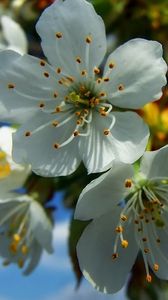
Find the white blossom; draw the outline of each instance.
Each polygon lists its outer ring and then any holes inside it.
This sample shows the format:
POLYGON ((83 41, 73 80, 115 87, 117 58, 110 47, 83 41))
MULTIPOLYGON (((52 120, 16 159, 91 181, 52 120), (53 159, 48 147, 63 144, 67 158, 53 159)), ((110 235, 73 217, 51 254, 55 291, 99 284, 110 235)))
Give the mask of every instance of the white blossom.
POLYGON ((115 293, 123 286, 126 280, 128 273, 131 269, 140 250, 144 262, 144 274, 146 271, 146 280, 151 283, 153 271, 160 279, 168 279, 168 173, 168 145, 156 151, 150 152, 145 152, 140 164, 140 169, 138 173, 134 172, 132 165, 116 162, 113 168, 92 182, 83 190, 76 207, 75 218, 82 220, 92 220, 90 224, 87 226, 78 243, 77 250, 80 266, 84 275, 96 289, 105 293, 115 293))
POLYGON ((43 176, 53 176, 66 175, 75 171, 82 160, 90 173, 107 170, 116 158, 125 163, 131 163, 138 159, 144 152, 149 135, 148 128, 137 114, 128 110, 142 107, 146 103, 160 98, 162 94, 162 88, 166 83, 165 75, 167 68, 166 64, 162 57, 162 47, 158 42, 141 39, 133 39, 124 44, 114 51, 107 59, 102 76, 100 65, 105 57, 106 45, 105 29, 102 19, 96 13, 92 5, 84 0, 71 0, 65 1, 57 0, 43 12, 37 24, 37 30, 42 40, 42 46, 44 53, 51 65, 45 61, 28 55, 22 56, 12 51, 4 51, 0 53, 1 68, 0 73, 0 87, 1 91, 0 100, 10 112, 22 117, 22 124, 14 135, 14 147, 13 156, 15 161, 30 163, 34 172, 43 176))

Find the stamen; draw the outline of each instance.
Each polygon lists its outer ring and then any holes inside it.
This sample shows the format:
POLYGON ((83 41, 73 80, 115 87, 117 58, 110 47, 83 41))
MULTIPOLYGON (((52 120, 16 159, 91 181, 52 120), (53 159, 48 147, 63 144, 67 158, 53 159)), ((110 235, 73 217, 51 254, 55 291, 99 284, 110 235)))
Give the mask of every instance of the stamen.
POLYGON ((111 130, 105 129, 104 130, 104 135, 107 135, 105 136, 109 135, 110 131, 111 130))
POLYGON ((123 227, 121 226, 117 226, 115 229, 116 232, 118 233, 122 233, 123 231, 123 227))
POLYGON ((127 188, 131 188, 132 186, 132 180, 130 179, 126 179, 125 182, 125 187, 127 188))
POLYGON ((90 44, 92 42, 92 38, 89 34, 89 36, 87 36, 85 40, 86 42, 86 43, 90 44))
POLYGON ((94 70, 93 70, 95 74, 98 74, 96 75, 100 74, 100 69, 96 67, 94 67, 94 70))
POLYGON ((45 104, 44 103, 40 103, 39 106, 40 108, 44 108, 45 106, 45 104))
POLYGON ((87 71, 86 70, 82 70, 81 73, 82 76, 86 76, 87 75, 87 71))
POLYGON ((48 72, 44 72, 43 75, 47 78, 49 78, 49 73, 48 72))
POLYGON ((63 37, 63 36, 62 32, 57 32, 56 35, 57 38, 59 39, 63 37))
POLYGON ((123 86, 125 85, 122 84, 118 85, 118 89, 119 91, 123 91, 125 87, 123 86))
POLYGON ((19 268, 23 268, 24 264, 24 260, 23 259, 19 259, 17 263, 19 268))
POLYGON ((62 71, 60 67, 59 66, 56 70, 57 74, 60 74, 61 72, 62 71))
POLYGON ((10 89, 14 89, 15 88, 15 84, 11 83, 8 83, 8 88, 10 89))
POLYGON ((79 131, 75 130, 77 131, 73 131, 75 132, 73 133, 75 137, 78 136, 79 136, 79 131))
POLYGON ((110 80, 110 78, 106 77, 107 78, 103 78, 104 83, 105 82, 109 82, 110 80))
POLYGON ((59 123, 59 122, 55 120, 55 121, 52 122, 52 126, 57 127, 59 123))
POLYGON ((118 256, 118 253, 114 253, 113 252, 112 257, 113 260, 118 258, 119 254, 118 256))
POLYGON ((56 149, 57 149, 61 146, 57 143, 56 143, 52 146, 56 149))
POLYGON ((155 263, 153 267, 153 268, 156 273, 159 269, 159 265, 155 263))
POLYGON ((55 99, 56 98, 58 97, 58 93, 56 92, 55 91, 53 95, 55 99))
POLYGON ((78 57, 80 56, 76 57, 76 62, 80 64, 82 61, 80 57, 78 57))
POLYGON ((122 215, 121 214, 120 219, 125 222, 125 220, 126 222, 128 218, 126 217, 128 216, 122 215))
POLYGON ((25 255, 28 253, 28 247, 26 245, 22 245, 21 250, 22 254, 25 255))
POLYGON ((43 60, 40 60, 40 66, 44 67, 46 64, 47 63, 43 60))
POLYGON ((109 68, 112 69, 115 67, 115 64, 112 62, 109 63, 109 68))
POLYGON ((31 132, 30 131, 26 131, 24 135, 26 136, 24 137, 28 137, 31 136, 31 132))
POLYGON ((128 241, 127 240, 123 240, 122 239, 121 244, 123 248, 127 248, 128 246, 128 241))
POLYGON ((152 281, 152 277, 149 273, 146 277, 146 281, 149 283, 153 282, 152 281))
POLYGON ((18 234, 14 234, 13 236, 13 240, 18 243, 21 239, 21 236, 18 234))

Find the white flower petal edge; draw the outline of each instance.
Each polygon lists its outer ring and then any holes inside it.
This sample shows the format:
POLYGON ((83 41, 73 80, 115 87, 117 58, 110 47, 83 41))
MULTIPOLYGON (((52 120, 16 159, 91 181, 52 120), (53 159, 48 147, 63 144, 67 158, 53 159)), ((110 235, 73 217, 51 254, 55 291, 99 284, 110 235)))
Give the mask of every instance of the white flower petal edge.
MULTIPOLYGON (((155 275, 162 279, 168 279, 168 245, 167 247, 168 229, 168 168, 164 167, 168 159, 168 146, 166 146, 154 152, 146 152, 142 158, 139 173, 133 174, 132 166, 116 162, 115 167, 92 182, 84 189, 78 201, 75 213, 75 217, 82 220, 89 220, 93 217, 93 221, 87 226, 78 242, 77 249, 79 262, 84 275, 91 283, 94 287, 103 292, 113 293, 120 289, 124 283, 124 279, 120 273, 122 269, 124 275, 131 266, 127 266, 127 259, 124 260, 125 255, 132 255, 131 252, 138 248, 142 255, 144 262, 144 270, 146 274, 146 279, 149 284, 152 280, 151 268, 155 275), (112 267, 108 253, 113 250, 112 257, 118 266, 118 268, 112 267), (115 237, 111 245, 109 241, 113 233, 115 237), (128 267, 126 272, 125 265, 128 267), (110 283, 109 278, 113 279, 110 283)), ((135 262, 130 258, 130 264, 135 262)))
POLYGON ((109 96, 109 101, 114 105, 118 107, 127 108, 139 108, 147 103, 155 100, 160 98, 162 94, 161 88, 166 84, 166 79, 165 75, 167 71, 167 66, 166 62, 162 59, 163 52, 161 44, 155 41, 148 41, 144 39, 133 39, 122 45, 113 52, 109 57, 106 64, 104 72, 104 76, 109 78, 108 84, 104 83, 104 87, 107 91, 109 96), (109 67, 110 61, 114 66, 111 72, 109 71, 109 67), (116 87, 120 87, 118 91, 116 87))
POLYGON ((115 162, 112 169, 100 176, 85 187, 81 194, 77 203, 75 211, 75 216, 74 214, 75 219, 86 220, 98 218, 102 215, 107 213, 111 210, 116 207, 116 206, 122 198, 122 196, 127 189, 124 187, 125 178, 129 177, 130 179, 133 175, 133 167, 129 165, 117 163, 115 162), (109 191, 109 187, 112 192, 110 195, 109 191))
POLYGON ((27 53, 28 49, 28 44, 26 36, 23 29, 22 29, 20 25, 9 17, 4 15, 1 18, 2 31, 5 39, 8 43, 8 44, 7 48, 15 51, 21 54, 27 53))
POLYGON ((147 151, 143 156, 143 158, 141 162, 141 172, 147 176, 149 178, 168 177, 168 145, 166 145, 158 150, 151 152, 147 151), (158 167, 159 165, 159 169, 158 167))
POLYGON ((77 253, 81 269, 86 279, 99 291, 105 293, 114 293, 121 289, 125 282, 127 278, 129 272, 136 258, 138 251, 138 247, 135 241, 133 227, 128 225, 125 229, 124 235, 128 242, 130 246, 126 249, 120 247, 120 250, 118 252, 118 259, 113 257, 114 249, 114 245, 116 242, 116 235, 115 230, 121 211, 119 207, 115 209, 110 211, 106 214, 98 218, 97 218, 88 225, 78 243, 77 248, 77 253))
POLYGON ((87 70, 90 75, 93 74, 93 69, 95 66, 99 66, 103 59, 106 52, 106 37, 104 24, 100 16, 97 15, 92 5, 84 0, 70 0, 66 1, 58 0, 46 10, 44 12, 40 18, 36 26, 37 31, 42 40, 42 47, 45 54, 48 59, 53 66, 63 68, 64 72, 72 76, 79 76, 78 66, 75 61, 77 57, 80 57, 82 64, 82 68, 87 70), (68 56, 67 53, 67 49, 69 49, 68 56), (92 42, 88 41, 92 40, 92 42))

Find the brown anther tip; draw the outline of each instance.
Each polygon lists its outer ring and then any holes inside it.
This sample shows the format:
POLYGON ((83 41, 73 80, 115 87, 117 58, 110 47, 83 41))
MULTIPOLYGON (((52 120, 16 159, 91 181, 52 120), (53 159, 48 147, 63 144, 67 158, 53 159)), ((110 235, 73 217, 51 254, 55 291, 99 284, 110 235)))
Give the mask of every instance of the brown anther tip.
POLYGON ((60 74, 61 72, 61 68, 58 67, 56 70, 57 74, 60 74))
POLYGON ((100 74, 100 69, 96 67, 95 67, 93 71, 94 71, 95 74, 100 74))
POLYGON ((123 231, 123 227, 121 226, 117 226, 115 229, 116 232, 118 233, 122 233, 123 231))
POLYGON ((107 112, 103 111, 101 111, 100 114, 102 116, 107 116, 107 112))
POLYGON ((53 95, 55 99, 56 98, 58 97, 58 93, 56 92, 55 91, 53 95))
POLYGON ((157 243, 160 243, 161 241, 158 237, 156 240, 157 243))
POLYGON ((151 275, 147 275, 146 277, 146 281, 149 283, 153 282, 152 281, 152 276, 151 275))
POLYGON ((48 72, 44 72, 43 75, 47 78, 49 78, 49 73, 48 72))
POLYGON ((55 108, 55 112, 59 113, 60 111, 61 113, 61 106, 60 108, 59 106, 55 108))
POLYGON ((124 89, 124 85, 122 84, 121 83, 118 87, 119 92, 120 91, 123 91, 124 89))
POLYGON ((113 260, 118 258, 119 254, 118 256, 118 253, 114 253, 113 252, 112 257, 113 260))
POLYGON ((140 228, 138 228, 138 232, 141 232, 143 230, 140 228))
POLYGON ((40 103, 39 106, 40 108, 44 108, 45 106, 45 104, 44 103, 40 103))
POLYGON ((123 221, 127 221, 128 218, 126 217, 128 216, 122 215, 121 214, 120 219, 123 221))
POLYGON ((149 248, 145 248, 144 251, 145 254, 149 253, 149 251, 150 253, 149 248))
POLYGON ((14 89, 15 88, 15 84, 11 83, 9 83, 8 86, 9 89, 14 89))
POLYGON ((53 121, 52 124, 52 126, 57 127, 57 125, 60 123, 57 121, 53 121))
POLYGON ((122 248, 127 248, 129 243, 128 242, 127 240, 122 240, 121 244, 122 248))
POLYGON ((25 134, 25 137, 28 137, 32 134, 30 133, 32 132, 29 131, 25 132, 24 136, 25 134))
POLYGON ((136 224, 139 224, 139 221, 138 220, 134 220, 135 225, 136 224))
POLYGON ((76 62, 80 64, 82 61, 80 57, 76 57, 76 62))
POLYGON ((63 37, 63 34, 61 32, 57 32, 56 35, 57 38, 59 39, 63 37))
POLYGON ((141 239, 143 240, 141 241, 146 242, 147 240, 147 238, 145 237, 141 239))
POLYGON ((61 85, 63 85, 63 84, 62 80, 60 80, 57 82, 61 85))
POLYGON ((87 71, 86 70, 82 70, 81 73, 82 76, 86 76, 87 75, 87 71))
POLYGON ((125 188, 131 188, 132 186, 132 180, 130 179, 126 179, 124 184, 125 186, 125 188))
POLYGON ((113 63, 109 63, 109 67, 110 69, 114 68, 115 64, 113 63))
POLYGON ((57 143, 56 143, 52 146, 56 149, 57 149, 61 146, 57 143))
POLYGON ((145 219, 145 222, 148 223, 149 223, 149 219, 145 219))
POLYGON ((111 80, 108 78, 104 78, 103 81, 105 82, 109 82, 111 80))
POLYGON ((99 95, 101 97, 105 97, 106 95, 106 93, 104 92, 100 92, 99 95))
POLYGON ((41 60, 40 63, 41 66, 45 66, 46 64, 47 63, 43 60, 41 60))
POLYGON ((99 78, 95 81, 99 84, 103 81, 101 80, 103 79, 99 78))
POLYGON ((92 40, 91 36, 87 36, 85 40, 86 42, 86 43, 90 44, 92 41, 92 40))
POLYGON ((103 135, 107 135, 105 136, 109 135, 110 131, 111 130, 105 129, 103 133, 105 134, 103 135))
POLYGON ((67 79, 72 83, 76 80, 71 76, 66 76, 67 79))
POLYGON ((153 267, 153 268, 156 273, 159 269, 159 265, 155 263, 153 267))
POLYGON ((73 135, 75 136, 73 137, 79 136, 79 132, 77 130, 75 131, 74 131, 73 135))

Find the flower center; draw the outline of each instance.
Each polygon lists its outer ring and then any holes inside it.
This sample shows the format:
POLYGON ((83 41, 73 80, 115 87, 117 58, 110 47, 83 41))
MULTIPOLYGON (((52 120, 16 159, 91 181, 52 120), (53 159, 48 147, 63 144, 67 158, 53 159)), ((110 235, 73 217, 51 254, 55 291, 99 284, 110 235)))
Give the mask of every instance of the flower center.
POLYGON ((168 178, 156 178, 152 180, 143 179, 135 182, 130 179, 125 180, 125 187, 131 190, 127 195, 125 201, 125 206, 122 211, 120 215, 120 219, 115 230, 116 232, 116 237, 114 245, 114 252, 112 255, 112 259, 115 259, 119 257, 119 240, 122 248, 127 248, 129 245, 127 239, 124 238, 124 232, 128 226, 135 226, 135 239, 141 251, 143 258, 145 266, 146 274, 146 281, 151 282, 152 278, 150 274, 149 269, 148 262, 150 262, 150 265, 156 273, 159 269, 159 265, 157 262, 158 257, 157 256, 160 251, 159 246, 161 241, 159 235, 159 230, 165 231, 165 226, 168 225, 165 216, 167 200, 168 186, 168 178), (157 246, 159 248, 156 250, 157 246))

